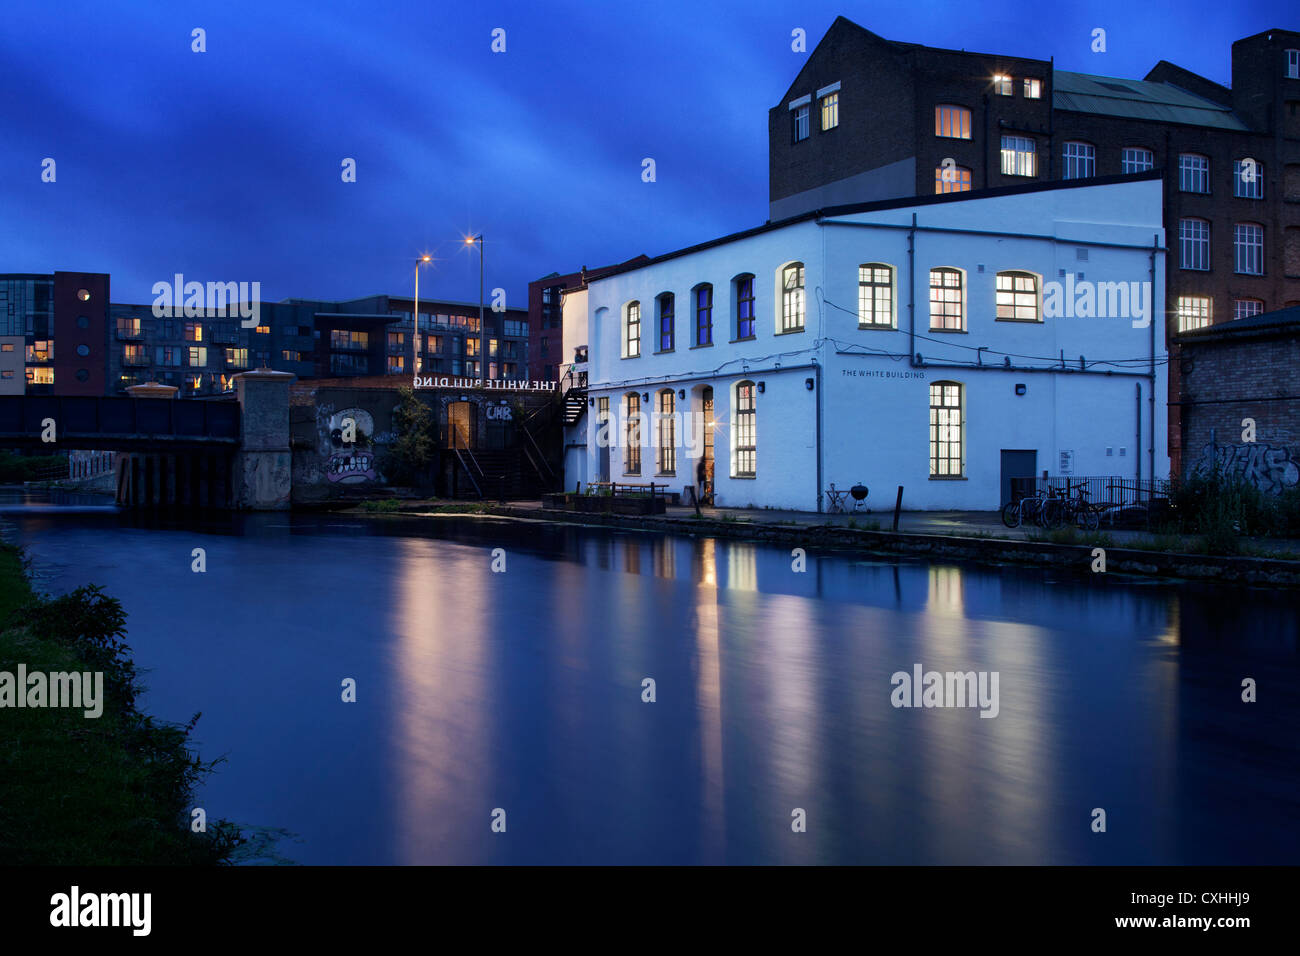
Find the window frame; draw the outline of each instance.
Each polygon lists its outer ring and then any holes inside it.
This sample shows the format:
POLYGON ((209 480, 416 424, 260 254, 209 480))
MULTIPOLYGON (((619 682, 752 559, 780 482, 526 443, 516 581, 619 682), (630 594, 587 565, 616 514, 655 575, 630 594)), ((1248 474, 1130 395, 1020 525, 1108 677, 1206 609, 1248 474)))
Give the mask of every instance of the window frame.
POLYGON ((1002 270, 995 274, 995 321, 1029 324, 1043 324, 1042 291, 1042 275, 1025 270, 1002 270), (1033 318, 1027 318, 1016 315, 1017 311, 1024 308, 1023 301, 1027 294, 1032 298, 1033 318), (1027 293, 1022 289, 1016 288, 1016 280, 1029 279, 1032 283, 1032 290, 1027 293), (1014 314, 1004 317, 1001 313, 1004 307, 1002 299, 1004 292, 1012 298, 1007 306, 1014 314), (1005 290, 998 287, 1005 276, 1012 281, 1012 288, 1005 290))
POLYGON ((776 334, 782 335, 800 333, 806 330, 807 317, 806 294, 806 267, 804 262, 796 260, 783 264, 777 271, 777 282, 779 291, 776 334), (792 287, 788 286, 787 274, 792 270, 796 270, 797 286, 792 287), (797 325, 790 322, 792 316, 798 317, 797 325), (797 306, 797 310, 791 306, 797 306))
POLYGON ((1191 153, 1180 153, 1178 165, 1178 180, 1180 192, 1202 195, 1211 195, 1210 158, 1203 154, 1191 153), (1189 188, 1189 183, 1194 177, 1198 182, 1203 180, 1204 189, 1189 188))
POLYGON ((1264 200, 1264 164, 1252 158, 1256 171, 1254 180, 1248 183, 1242 177, 1243 160, 1233 160, 1233 198, 1242 198, 1254 200, 1264 200))
POLYGON ((991 88, 993 95, 1009 97, 1014 97, 1014 79, 1012 75, 1003 73, 993 74, 991 88))
POLYGON ((1088 141, 1078 140, 1063 141, 1061 153, 1062 169, 1061 180, 1096 178, 1096 146, 1088 141), (1075 174, 1071 175, 1071 169, 1075 170, 1075 174), (1080 147, 1072 151, 1071 147, 1080 147), (1086 172, 1081 170, 1086 165, 1086 172))
POLYGON ((859 265, 858 293, 858 329, 895 329, 897 320, 896 270, 891 264, 880 262, 867 262, 859 265), (888 313, 888 322, 866 321, 867 311, 874 317, 878 315, 882 289, 884 291, 888 313), (881 270, 885 271, 886 281, 882 282, 877 274, 881 270), (871 270, 870 282, 864 277, 867 270, 871 270), (869 294, 866 290, 872 290, 869 294))
MULTIPOLYGON (((626 359, 637 358, 641 356, 641 331, 640 300, 631 300, 622 307, 622 358, 626 359)), ((548 354, 543 346, 542 355, 548 354)))
POLYGON ((930 383, 928 393, 929 419, 928 454, 930 480, 957 480, 965 478, 965 451, 966 409, 964 384, 951 380, 941 380, 930 383), (947 440, 941 439, 941 429, 949 429, 956 428, 956 441, 952 440, 950 431, 946 433, 947 440), (957 471, 942 473, 941 463, 950 466, 955 462, 957 471), (956 399, 955 404, 948 404, 949 388, 954 390, 956 399), (956 422, 939 420, 951 417, 955 409, 956 422), (940 390, 938 405, 935 394, 936 388, 940 390), (955 457, 951 452, 953 444, 957 447, 955 457), (946 449, 949 454, 941 454, 946 449))
MULTIPOLYGON (((929 270, 928 282, 929 294, 927 300, 929 304, 929 331, 936 332, 962 333, 967 331, 966 274, 964 269, 951 266, 936 266, 929 270), (935 275, 955 275, 957 279, 957 303, 959 326, 955 328, 935 325, 935 290, 953 288, 948 285, 935 286, 935 275)), ((948 314, 946 309, 942 315, 948 314)))
POLYGON ((1042 97, 1042 82, 1041 78, 1024 77, 1023 82, 1023 90, 1022 94, 1024 99, 1040 100, 1042 97))
POLYGON ((732 281, 733 293, 735 298, 736 308, 735 341, 746 341, 756 338, 757 327, 756 322, 757 317, 755 287, 756 276, 748 273, 738 274, 732 281), (749 326, 749 334, 742 334, 742 326, 747 321, 749 326), (744 283, 748 283, 748 296, 741 294, 744 283), (744 315, 746 303, 748 306, 748 317, 744 315))
POLYGON ((731 430, 731 478, 748 480, 757 478, 757 388, 754 380, 744 379, 732 384, 733 426, 731 430), (749 469, 744 468, 741 464, 749 464, 749 469))
POLYGON ((1154 151, 1145 147, 1135 146, 1130 146, 1121 148, 1121 174, 1131 174, 1148 171, 1154 168, 1154 151), (1131 154, 1145 154, 1145 166, 1130 162, 1131 154), (1132 165, 1136 168, 1128 168, 1132 165))
POLYGON ((1037 177, 1037 140, 1033 137, 1016 134, 1002 134, 1000 142, 1000 170, 1003 175, 1030 178, 1037 177), (1017 171, 1021 164, 1020 160, 1021 156, 1027 156, 1030 172, 1023 172, 1017 171), (1029 149, 1021 149, 1015 148, 1021 144, 1028 144, 1029 149), (1008 141, 1011 141, 1011 148, 1008 148, 1008 141), (1011 159, 1010 165, 1008 161, 1009 155, 1011 159), (1008 164, 1013 168, 1008 170, 1008 164))
POLYGON ((1234 274, 1249 276, 1261 276, 1265 275, 1264 264, 1264 224, 1248 221, 1233 223, 1234 274), (1243 269, 1243 249, 1247 265, 1256 264, 1256 269, 1243 269), (1247 234, 1250 238, 1243 242, 1243 233, 1247 234))
POLYGON ((1213 297, 1204 295, 1183 295, 1177 297, 1175 305, 1175 314, 1178 333, 1207 327, 1213 324, 1213 297), (1204 321, 1199 321, 1194 325, 1185 324, 1187 319, 1201 319, 1199 303, 1204 303, 1204 321), (1194 313, 1191 307, 1197 305, 1194 313))
POLYGON ((1211 222, 1201 217, 1181 217, 1179 221, 1178 237, 1179 245, 1179 268, 1186 271, 1210 271, 1212 258, 1211 235, 1211 222), (1196 264, 1203 254, 1203 265, 1196 264))
POLYGON ((624 396, 624 403, 625 416, 623 429, 625 441, 623 463, 625 476, 640 476, 642 472, 641 439, 641 394, 636 392, 626 392, 624 396))
POLYGON ((656 394, 656 476, 676 476, 676 395, 672 388, 662 388, 656 394))
POLYGON ((971 167, 958 166, 948 167, 958 172, 956 178, 951 182, 943 180, 944 166, 935 166, 935 195, 954 193, 969 192, 973 187, 973 173, 971 167))
POLYGON ((656 296, 657 328, 657 346, 656 354, 671 352, 675 351, 675 295, 671 292, 664 292, 656 296), (668 322, 665 329, 665 318, 668 322))
POLYGON ((972 110, 968 107, 953 103, 940 103, 935 105, 935 137, 965 140, 971 140, 972 118, 972 110), (944 129, 956 129, 958 132, 944 132, 944 129))

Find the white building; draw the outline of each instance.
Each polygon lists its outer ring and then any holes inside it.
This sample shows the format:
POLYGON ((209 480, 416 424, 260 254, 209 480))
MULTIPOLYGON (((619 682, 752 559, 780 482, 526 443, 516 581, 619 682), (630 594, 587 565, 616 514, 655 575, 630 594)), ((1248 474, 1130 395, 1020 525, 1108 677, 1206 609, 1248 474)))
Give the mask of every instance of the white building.
POLYGON ((1159 178, 1146 174, 1078 184, 1063 182, 988 191, 973 199, 957 194, 835 208, 768 225, 665 255, 590 282, 564 299, 565 359, 586 350, 589 408, 570 430, 565 486, 572 489, 590 480, 668 484, 679 491, 694 483, 698 460, 711 461, 718 506, 825 510, 827 488, 867 484, 875 508, 892 507, 896 486, 904 486, 904 507, 918 509, 995 509, 1006 499, 1010 477, 1041 475, 1167 477, 1164 246, 1159 178))

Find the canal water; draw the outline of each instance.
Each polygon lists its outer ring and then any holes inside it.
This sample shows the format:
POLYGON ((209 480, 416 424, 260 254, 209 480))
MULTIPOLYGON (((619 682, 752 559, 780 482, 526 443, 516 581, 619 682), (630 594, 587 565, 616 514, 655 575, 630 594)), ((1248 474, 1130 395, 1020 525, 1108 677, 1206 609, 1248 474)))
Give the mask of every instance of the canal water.
POLYGON ((1295 863, 1300 857, 1300 667, 1296 593, 1024 569, 809 554, 801 572, 788 550, 746 543, 470 517, 414 519, 328 515, 228 515, 177 521, 119 513, 99 499, 40 499, 0 491, 0 529, 30 553, 41 589, 58 593, 92 582, 121 599, 129 615, 129 641, 147 684, 143 707, 177 723, 203 712, 196 733, 204 758, 226 758, 200 794, 209 818, 231 818, 267 839, 262 857, 310 864, 563 863, 1202 864, 1295 863), (978 707, 893 707, 891 675, 923 671, 997 673, 997 717, 985 718, 978 707), (1242 702, 1243 679, 1256 681, 1258 702, 1242 702), (356 680, 356 703, 343 703, 341 683, 356 680), (195 548, 204 549, 206 572, 192 571, 195 548), (1105 810, 1105 832, 1094 832, 1094 810, 1105 810))

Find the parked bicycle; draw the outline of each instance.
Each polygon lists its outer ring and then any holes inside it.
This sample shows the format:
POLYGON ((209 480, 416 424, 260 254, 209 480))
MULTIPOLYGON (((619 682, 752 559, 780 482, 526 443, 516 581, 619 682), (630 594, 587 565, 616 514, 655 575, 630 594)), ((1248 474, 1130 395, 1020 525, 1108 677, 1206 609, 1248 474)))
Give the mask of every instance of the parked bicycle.
POLYGON ((1002 521, 1009 528, 1019 527, 1023 523, 1037 522, 1041 516, 1046 495, 1041 489, 1034 494, 1015 499, 1007 503, 1002 510, 1002 521))

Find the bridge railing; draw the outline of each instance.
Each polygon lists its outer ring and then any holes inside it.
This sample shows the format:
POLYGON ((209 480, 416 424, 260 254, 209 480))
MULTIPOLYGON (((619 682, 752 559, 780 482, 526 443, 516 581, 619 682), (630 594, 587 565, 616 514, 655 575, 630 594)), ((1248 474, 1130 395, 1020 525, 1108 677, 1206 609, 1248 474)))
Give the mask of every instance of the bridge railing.
POLYGON ((238 403, 189 400, 82 396, 0 396, 0 437, 33 439, 39 441, 48 420, 53 419, 57 439, 60 444, 76 437, 128 437, 140 439, 167 438, 178 440, 236 440, 240 437, 241 411, 238 403))

